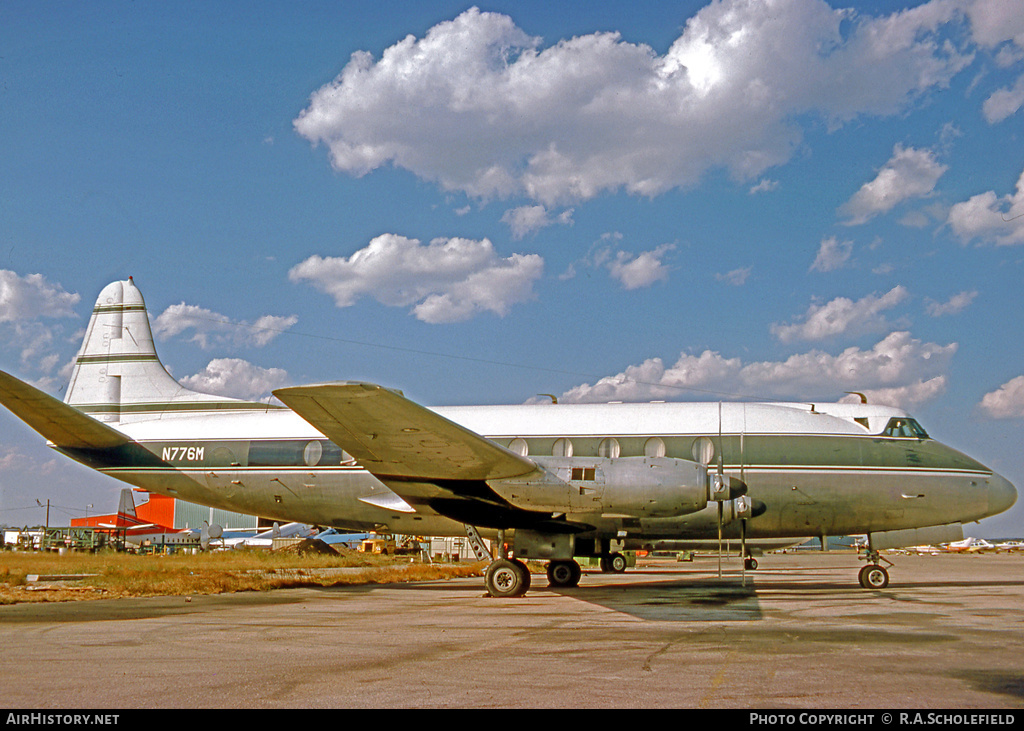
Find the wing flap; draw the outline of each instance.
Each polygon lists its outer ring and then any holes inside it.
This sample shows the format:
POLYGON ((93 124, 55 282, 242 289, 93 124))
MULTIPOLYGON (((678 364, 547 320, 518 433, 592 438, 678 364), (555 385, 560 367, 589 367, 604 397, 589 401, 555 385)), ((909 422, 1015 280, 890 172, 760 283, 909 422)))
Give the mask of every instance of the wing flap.
POLYGON ((352 456, 370 472, 379 477, 424 480, 477 480, 498 479, 526 474, 537 468, 534 463, 404 397, 395 391, 367 383, 344 382, 285 388, 274 391, 276 397, 352 456))
POLYGON ((0 370, 0 402, 32 428, 59 447, 85 449, 101 449, 119 446, 131 441, 127 436, 24 382, 0 370))

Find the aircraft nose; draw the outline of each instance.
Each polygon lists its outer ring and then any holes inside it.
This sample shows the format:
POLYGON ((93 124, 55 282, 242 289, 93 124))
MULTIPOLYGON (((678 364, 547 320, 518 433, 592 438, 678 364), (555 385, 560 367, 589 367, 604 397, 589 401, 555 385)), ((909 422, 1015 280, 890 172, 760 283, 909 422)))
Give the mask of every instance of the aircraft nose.
POLYGON ((997 473, 993 473, 992 477, 988 480, 988 498, 990 515, 994 515, 1007 510, 1015 504, 1017 497, 1017 491, 1013 484, 997 473))

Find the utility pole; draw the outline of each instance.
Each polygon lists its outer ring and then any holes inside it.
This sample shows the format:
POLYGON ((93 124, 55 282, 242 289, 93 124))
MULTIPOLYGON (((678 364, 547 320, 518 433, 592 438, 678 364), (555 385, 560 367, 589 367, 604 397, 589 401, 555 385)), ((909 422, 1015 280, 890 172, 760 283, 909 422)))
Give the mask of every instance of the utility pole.
MULTIPOLYGON (((46 513, 45 528, 49 528, 49 517, 50 501, 51 500, 47 499, 46 504, 46 513)), ((41 507, 43 506, 39 499, 36 499, 37 504, 41 507)))

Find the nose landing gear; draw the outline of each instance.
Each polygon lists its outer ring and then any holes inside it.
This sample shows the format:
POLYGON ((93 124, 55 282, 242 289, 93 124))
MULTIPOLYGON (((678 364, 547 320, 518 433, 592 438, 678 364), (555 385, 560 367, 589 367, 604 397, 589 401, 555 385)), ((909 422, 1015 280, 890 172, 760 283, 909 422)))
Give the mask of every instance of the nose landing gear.
MULTIPOLYGON (((886 569, 880 564, 881 558, 877 550, 869 550, 864 558, 869 562, 860 571, 858 575, 860 586, 866 589, 873 589, 878 590, 885 589, 889 583, 889 575, 886 569)), ((893 562, 885 561, 891 566, 893 562)))

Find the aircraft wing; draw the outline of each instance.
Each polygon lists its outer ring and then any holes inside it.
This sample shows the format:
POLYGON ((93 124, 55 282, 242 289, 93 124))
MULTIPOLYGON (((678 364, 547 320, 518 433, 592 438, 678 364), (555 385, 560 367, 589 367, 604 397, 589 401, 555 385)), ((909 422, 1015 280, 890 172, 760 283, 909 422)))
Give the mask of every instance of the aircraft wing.
POLYGON ((0 402, 44 437, 60 447, 83 449, 99 449, 120 446, 131 441, 127 436, 28 384, 0 370, 0 402))
POLYGON ((342 382, 278 389, 274 395, 344 450, 378 478, 422 481, 481 480, 506 478, 526 474, 536 469, 535 463, 451 421, 389 389, 369 383, 342 382))

